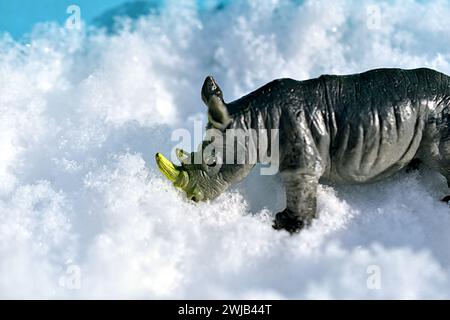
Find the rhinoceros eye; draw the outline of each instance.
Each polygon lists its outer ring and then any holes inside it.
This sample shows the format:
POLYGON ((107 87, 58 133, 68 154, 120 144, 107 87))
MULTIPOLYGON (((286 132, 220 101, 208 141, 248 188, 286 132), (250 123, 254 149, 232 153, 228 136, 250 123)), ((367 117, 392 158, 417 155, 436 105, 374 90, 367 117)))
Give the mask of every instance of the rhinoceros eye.
POLYGON ((211 167, 215 167, 217 163, 215 157, 212 161, 207 163, 207 166, 211 168, 211 167))
POLYGON ((217 158, 214 156, 209 156, 206 160, 205 162, 207 166, 211 168, 211 167, 215 167, 217 163, 217 158))

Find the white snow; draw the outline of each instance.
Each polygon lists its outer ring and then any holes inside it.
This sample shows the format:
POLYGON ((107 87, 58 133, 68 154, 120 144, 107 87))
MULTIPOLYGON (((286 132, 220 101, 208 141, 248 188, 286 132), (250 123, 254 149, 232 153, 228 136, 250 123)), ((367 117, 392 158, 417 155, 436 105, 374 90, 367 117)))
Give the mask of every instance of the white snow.
POLYGON ((211 203, 191 204, 164 179, 155 167, 154 154, 159 151, 168 154, 176 142, 170 141, 171 132, 179 127, 193 131, 192 119, 205 117, 205 109, 200 99, 200 87, 205 76, 212 73, 224 90, 226 100, 232 100, 275 78, 286 77, 305 79, 325 73, 354 73, 377 67, 431 67, 450 74, 450 5, 447 1, 420 2, 396 1, 312 1, 302 5, 256 1, 240 2, 218 13, 200 13, 188 6, 171 5, 160 14, 125 22, 120 32, 107 35, 95 30, 68 30, 53 24, 38 24, 26 43, 14 41, 7 35, 0 36, 0 298, 450 298, 450 208, 437 200, 449 191, 442 176, 425 169, 414 173, 400 173, 381 183, 363 186, 321 186, 319 197, 320 217, 311 228, 296 236, 271 230, 271 217, 284 206, 283 189, 277 177, 260 176, 257 170, 245 181, 211 203), (374 3, 382 20, 373 21, 374 3))

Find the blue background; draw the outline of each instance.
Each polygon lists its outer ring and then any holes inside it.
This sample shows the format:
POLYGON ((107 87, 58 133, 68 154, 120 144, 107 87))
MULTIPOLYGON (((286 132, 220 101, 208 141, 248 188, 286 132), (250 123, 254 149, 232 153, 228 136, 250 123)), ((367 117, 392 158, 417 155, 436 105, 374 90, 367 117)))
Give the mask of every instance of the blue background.
POLYGON ((125 2, 124 0, 37 0, 20 0, 16 1, 6 0, 0 0, 0 32, 9 32, 13 37, 17 38, 27 32, 31 31, 33 25, 40 22, 53 21, 64 23, 68 16, 66 12, 67 7, 74 4, 81 8, 81 15, 83 20, 89 23, 97 16, 101 15, 105 11, 115 7, 125 2))

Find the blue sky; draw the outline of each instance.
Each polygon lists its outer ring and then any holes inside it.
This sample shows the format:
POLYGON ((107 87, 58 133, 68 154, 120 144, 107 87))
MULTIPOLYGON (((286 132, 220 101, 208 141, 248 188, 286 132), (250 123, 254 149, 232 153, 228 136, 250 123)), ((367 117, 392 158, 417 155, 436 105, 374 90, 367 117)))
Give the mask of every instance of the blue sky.
POLYGON ((69 5, 75 4, 80 6, 83 20, 88 22, 102 13, 106 10, 110 9, 127 1, 124 0, 16 0, 0 0, 0 33, 5 31, 17 38, 24 33, 30 31, 33 25, 39 22, 50 21, 64 22, 68 16, 66 10, 69 5))
MULTIPOLYGON (((25 33, 31 31, 33 25, 40 22, 55 21, 62 23, 67 19, 68 15, 66 12, 67 7, 74 4, 81 8, 82 19, 89 24, 92 20, 108 10, 116 7, 124 3, 138 1, 145 2, 163 2, 166 0, 0 0, 0 33, 5 31, 11 34, 14 38, 18 38, 25 33)), ((213 3, 225 3, 233 0, 187 0, 190 1, 195 1, 199 9, 202 9, 205 5, 213 3)), ((305 0, 289 0, 301 3, 305 0)), ((414 0, 420 2, 426 2, 430 0, 414 0)))
MULTIPOLYGON (((31 31, 33 25, 40 22, 55 21, 62 23, 67 19, 68 15, 66 12, 67 7, 71 5, 78 5, 81 9, 81 15, 83 20, 88 23, 106 11, 125 3, 140 2, 156 3, 161 4, 167 0, 0 0, 0 33, 7 32, 11 34, 14 38, 18 38, 25 33, 31 31)), ((212 4, 225 3, 231 0, 186 0, 189 1, 194 1, 200 10, 212 4)))

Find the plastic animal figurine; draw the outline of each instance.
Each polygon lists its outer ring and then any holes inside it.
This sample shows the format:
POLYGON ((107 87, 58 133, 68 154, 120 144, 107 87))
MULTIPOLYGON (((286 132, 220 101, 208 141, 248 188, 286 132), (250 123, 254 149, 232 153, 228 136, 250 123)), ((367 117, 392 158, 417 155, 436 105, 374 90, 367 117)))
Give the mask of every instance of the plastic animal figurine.
MULTIPOLYGON (((325 75, 309 80, 278 79, 235 101, 228 103, 224 101, 222 91, 212 77, 207 77, 202 88, 202 99, 208 107, 209 127, 225 134, 227 130, 268 130, 279 130, 279 169, 286 191, 287 208, 275 216, 274 229, 284 229, 292 233, 310 224, 316 216, 316 199, 317 187, 321 179, 343 184, 358 184, 369 183, 383 179, 397 172, 409 164, 420 162, 445 176, 450 186, 450 77, 437 71, 423 68, 413 70, 391 69, 378 69, 351 75, 325 75)), ((189 153, 176 150, 182 165, 176 166, 160 154, 156 154, 156 162, 163 173, 178 187, 185 191, 189 199, 200 201, 215 198, 230 186, 248 176, 255 163, 233 163, 226 161, 217 169, 215 161, 204 157, 197 163, 193 160, 198 152, 189 153)), ((255 140, 240 146, 244 151, 257 152, 255 140)), ((202 147, 204 151, 210 142, 205 140, 202 147)))

